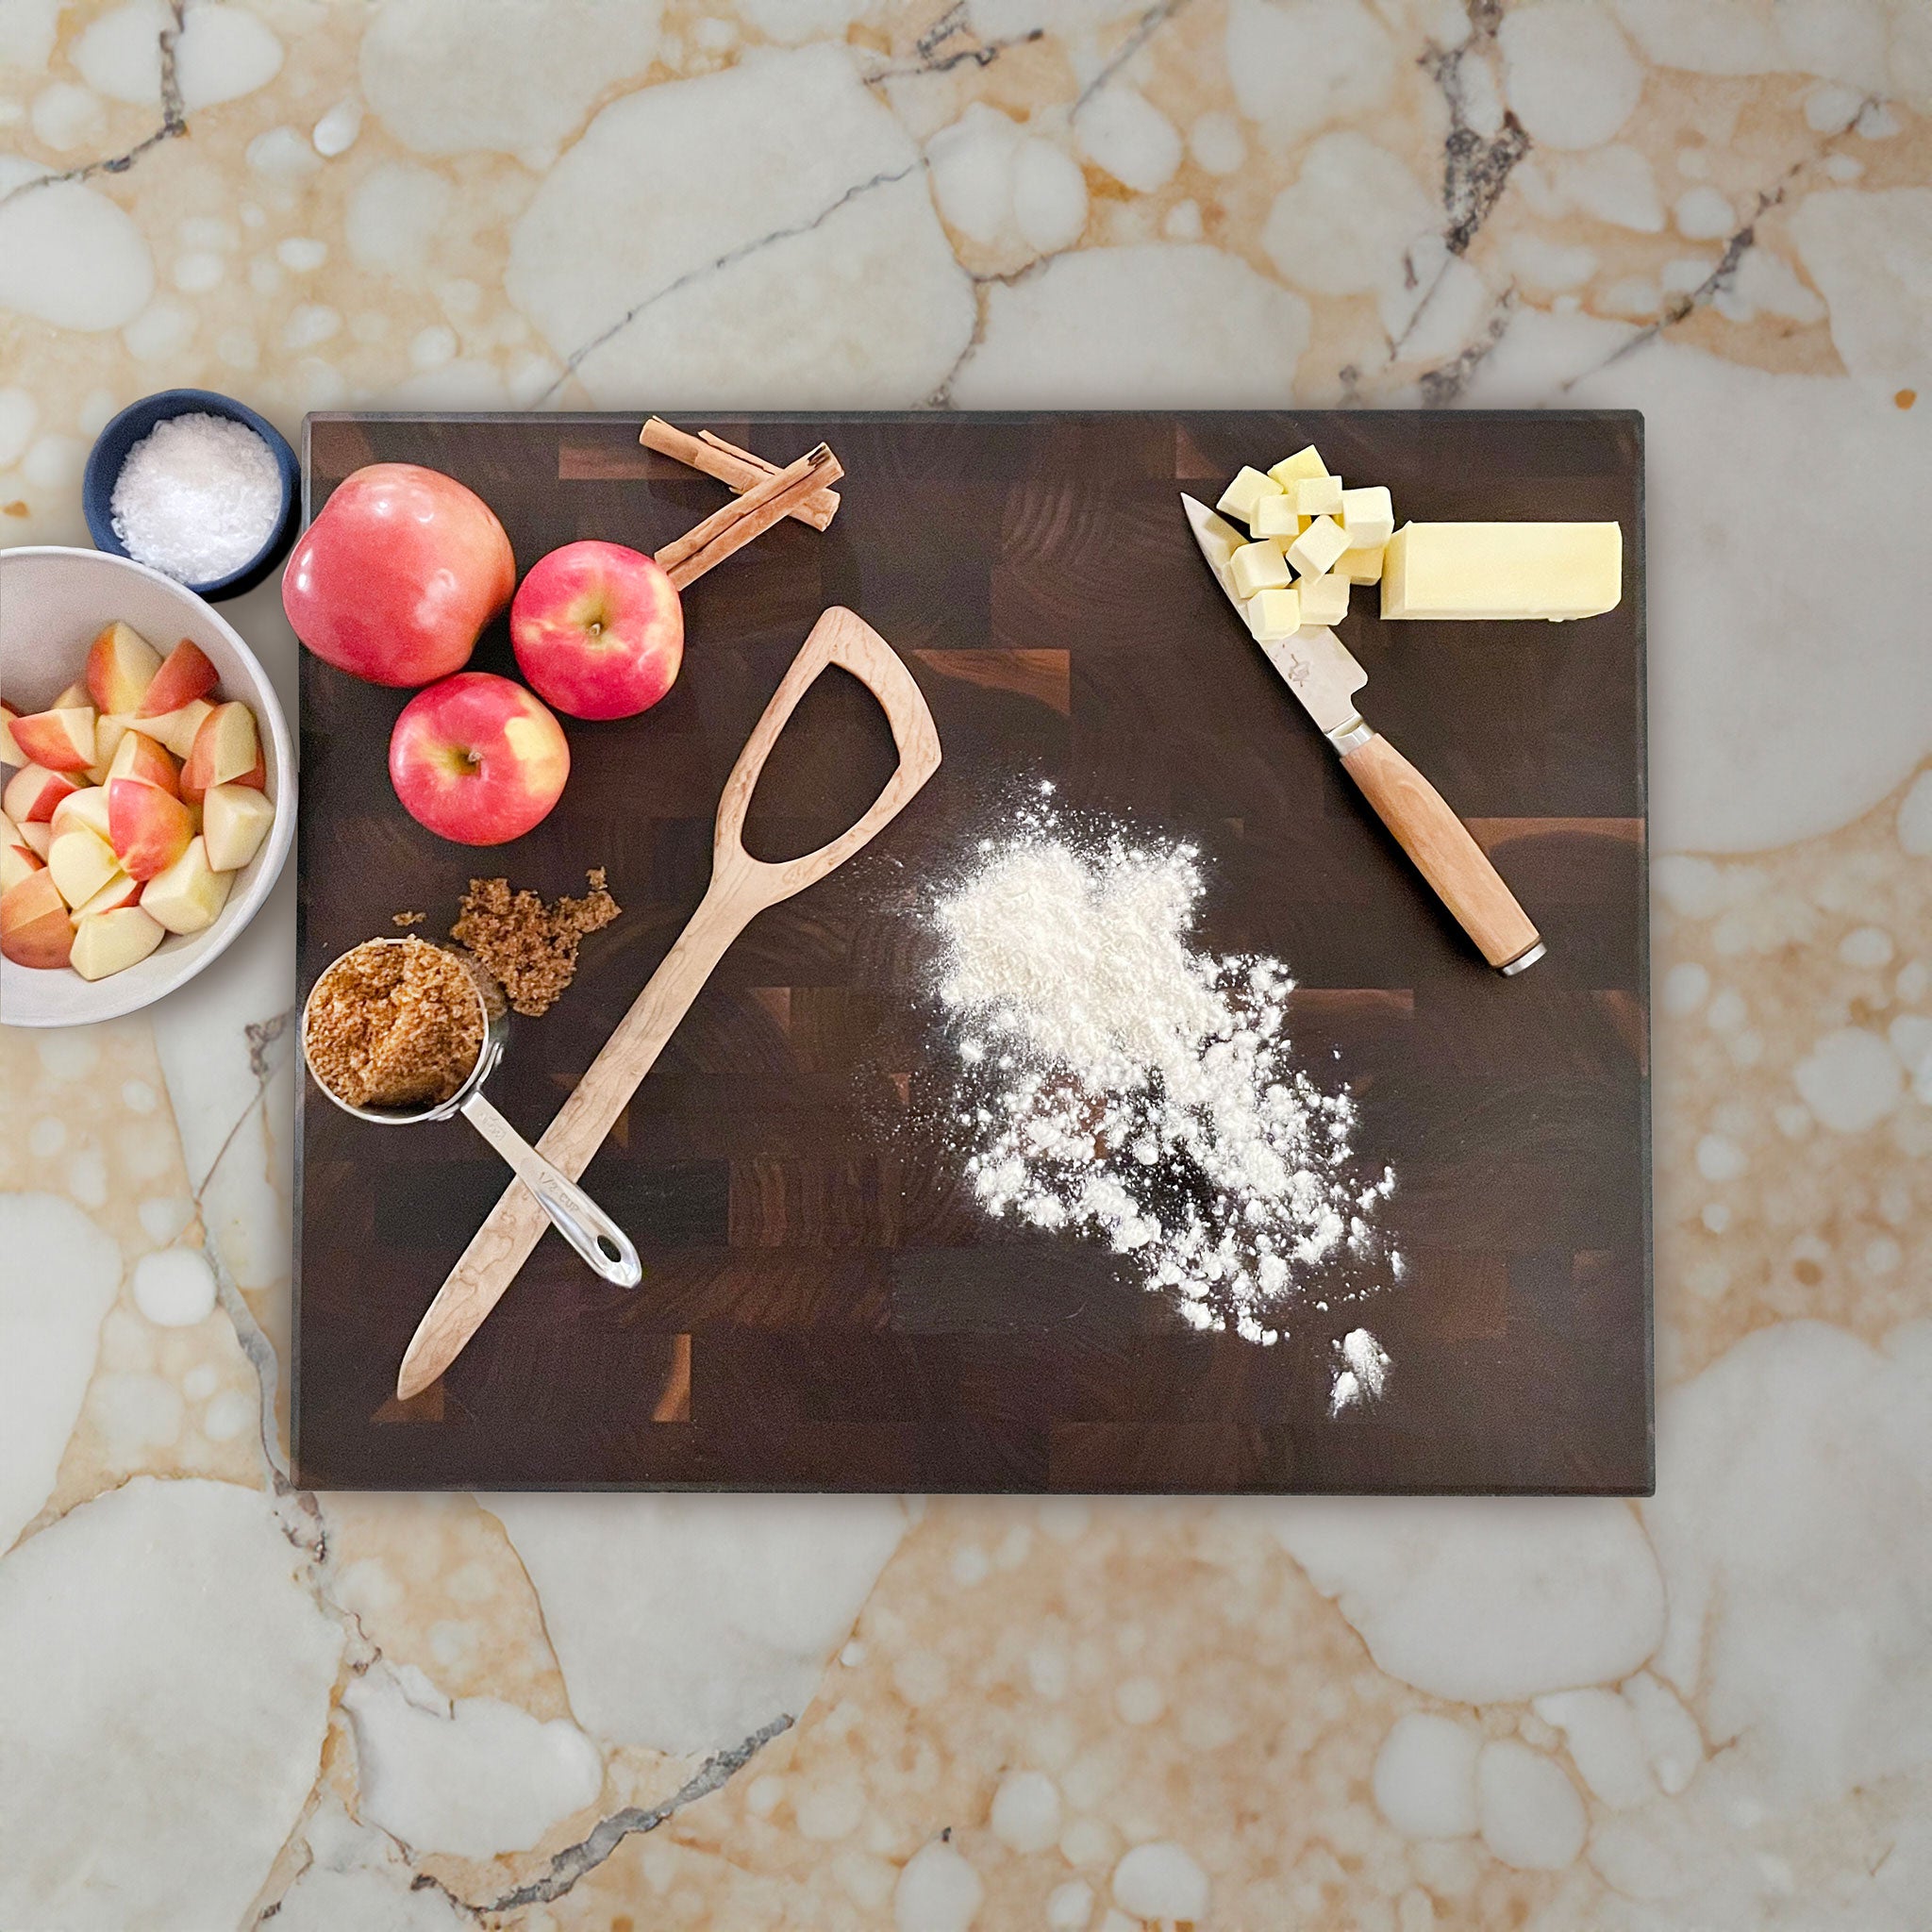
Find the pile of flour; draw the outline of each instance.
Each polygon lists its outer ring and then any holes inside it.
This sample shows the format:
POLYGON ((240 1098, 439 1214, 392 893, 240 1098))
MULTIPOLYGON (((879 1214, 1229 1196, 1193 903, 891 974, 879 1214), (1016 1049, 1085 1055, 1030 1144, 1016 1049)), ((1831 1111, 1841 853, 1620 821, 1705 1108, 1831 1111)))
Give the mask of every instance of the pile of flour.
MULTIPOLYGON (((933 910, 945 947, 938 991, 950 1013, 964 1071, 961 1124, 973 1144, 967 1166, 977 1196, 993 1214, 1102 1236, 1200 1329, 1225 1324, 1263 1346, 1276 1341, 1299 1294, 1313 1279, 1346 1299, 1400 1273, 1400 1257, 1382 1253, 1372 1220, 1395 1182, 1391 1169, 1366 1178, 1352 1152, 1357 1108, 1346 1091, 1323 1091, 1293 1062, 1285 1019, 1291 975, 1274 958, 1209 956, 1189 943, 1203 884, 1193 847, 1129 842, 1116 832, 1071 831, 1043 799, 1003 839, 983 841, 967 874, 941 893, 933 910)), ((1369 1391, 1357 1363, 1349 1402, 1369 1391)))

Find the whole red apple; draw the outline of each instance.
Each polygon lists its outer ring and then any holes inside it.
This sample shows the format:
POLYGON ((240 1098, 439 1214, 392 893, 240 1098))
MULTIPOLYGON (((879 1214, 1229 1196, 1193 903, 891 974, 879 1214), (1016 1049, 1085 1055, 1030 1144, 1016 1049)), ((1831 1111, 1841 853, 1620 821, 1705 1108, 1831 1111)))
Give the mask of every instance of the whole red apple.
POLYGON ((651 557, 616 543, 582 540, 548 553, 527 573, 511 604, 510 631, 519 665, 536 691, 558 710, 582 719, 606 720, 633 716, 651 708, 669 691, 681 665, 683 640, 681 599, 667 572, 651 557))
POLYGON ((465 844, 492 845, 519 837, 542 821, 561 794, 570 768, 569 747, 555 716, 533 694, 509 679, 488 673, 460 673, 421 691, 404 708, 392 729, 389 760, 391 782, 402 805, 420 824, 445 839, 465 844))
POLYGON ((380 463, 358 470, 345 478, 297 541, 283 579, 283 605, 302 643, 324 660, 373 683, 402 687, 422 685, 461 670, 484 627, 508 601, 515 583, 514 557, 503 525, 478 495, 452 477, 414 464, 380 463))

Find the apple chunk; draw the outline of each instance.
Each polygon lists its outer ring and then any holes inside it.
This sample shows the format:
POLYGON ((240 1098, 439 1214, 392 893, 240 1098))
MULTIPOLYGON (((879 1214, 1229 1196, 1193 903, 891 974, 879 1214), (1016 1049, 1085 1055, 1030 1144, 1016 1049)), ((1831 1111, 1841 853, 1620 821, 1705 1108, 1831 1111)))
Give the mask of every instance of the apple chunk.
POLYGON ((44 861, 36 854, 14 833, 8 833, 0 843, 0 892, 5 892, 29 874, 42 869, 44 861))
POLYGON ((53 708, 21 717, 11 727, 17 746, 34 762, 49 770, 58 772, 82 772, 94 762, 95 712, 91 705, 53 708))
POLYGON ((156 786, 125 777, 111 780, 108 787, 111 845, 127 873, 137 880, 149 880, 178 858, 193 835, 192 814, 186 804, 156 786))
POLYGON ((21 715, 15 708, 0 702, 0 763, 9 767, 16 767, 28 762, 25 753, 20 750, 12 735, 12 727, 21 715))
POLYGON ((122 868, 111 846, 90 829, 80 826, 57 836, 50 848, 46 867, 64 901, 75 908, 93 896, 122 868))
POLYGON ((160 716, 206 696, 218 684, 218 670, 199 647, 185 638, 175 645, 155 674, 139 705, 139 715, 146 719, 160 716))
POLYGON ((108 774, 108 782, 124 776, 155 785, 173 795, 180 795, 177 767, 169 754, 159 743, 138 729, 129 729, 122 735, 108 774))
POLYGON ((46 822, 29 822, 17 826, 18 840, 44 864, 54 836, 51 824, 46 822))
POLYGON ((53 836, 57 838, 69 830, 85 826, 111 844, 111 833, 107 793, 103 787, 88 786, 75 791, 61 800, 56 808, 50 822, 53 836))
POLYGON ((0 956, 17 965, 40 970, 68 965, 75 932, 69 912, 48 872, 42 867, 0 894, 0 956))
POLYGON ((138 963, 155 950, 165 936, 165 928, 138 905, 90 915, 75 925, 69 962, 83 978, 95 981, 138 963))
POLYGON ((170 931, 188 935, 202 930, 212 923, 226 900, 234 874, 212 869, 202 838, 194 838, 175 862, 147 883, 140 895, 142 908, 170 931))
POLYGON ((185 760, 192 752, 193 741, 203 723, 216 708, 205 699, 195 698, 172 711, 140 720, 140 728, 166 748, 178 759, 185 760))
POLYGON ((52 771, 31 762, 14 774, 0 795, 0 808, 19 826, 49 821, 60 801, 81 788, 81 781, 68 774, 52 771))
POLYGON ((73 915, 76 924, 96 913, 113 910, 137 903, 142 897, 143 888, 141 882, 133 880, 124 872, 117 870, 111 878, 90 899, 75 908, 73 915))
POLYGON ((139 708, 163 664, 159 655, 138 631, 124 622, 113 621, 96 636, 89 649, 85 668, 85 684, 94 705, 105 712, 133 712, 139 708))
POLYGON ((203 835, 209 865, 218 873, 230 873, 246 865, 262 843, 273 821, 275 808, 263 791, 230 784, 212 787, 203 795, 203 835))
POLYGON ((207 790, 218 785, 233 783, 259 790, 265 788, 265 773, 254 714, 244 703, 231 701, 216 706, 201 724, 180 775, 181 795, 191 803, 200 803, 207 790))

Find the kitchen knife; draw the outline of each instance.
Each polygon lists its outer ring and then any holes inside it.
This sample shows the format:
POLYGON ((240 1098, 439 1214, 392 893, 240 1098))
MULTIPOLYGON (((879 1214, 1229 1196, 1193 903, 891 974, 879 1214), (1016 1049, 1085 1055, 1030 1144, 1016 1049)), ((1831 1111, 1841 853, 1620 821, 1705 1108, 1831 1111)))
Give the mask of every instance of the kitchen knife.
MULTIPOLYGON (((1400 845, 1491 965, 1508 976, 1541 959, 1545 949, 1535 927, 1468 829, 1433 787, 1395 748, 1363 721, 1354 700, 1368 675, 1331 629, 1307 626, 1286 638, 1258 643, 1262 652, 1340 756, 1344 769, 1400 845)), ((1242 615, 1227 573, 1233 550, 1248 541, 1233 525, 1185 492, 1181 497, 1194 538, 1218 584, 1242 615)))

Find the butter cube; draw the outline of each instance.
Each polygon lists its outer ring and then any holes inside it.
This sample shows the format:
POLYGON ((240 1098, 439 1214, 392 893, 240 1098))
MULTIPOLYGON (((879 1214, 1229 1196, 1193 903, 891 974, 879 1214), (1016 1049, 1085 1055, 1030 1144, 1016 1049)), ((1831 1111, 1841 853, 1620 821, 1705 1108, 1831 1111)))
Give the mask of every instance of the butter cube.
POLYGON ((1273 641, 1291 635, 1301 625, 1300 600, 1296 589, 1276 587, 1262 590, 1244 603, 1242 609, 1252 633, 1257 641, 1273 641))
POLYGON ((1257 503, 1264 498, 1280 494, 1283 489, 1280 483, 1249 466, 1243 466, 1237 474, 1215 506, 1220 512, 1252 525, 1257 503))
POLYGON ((1268 474, 1284 490, 1298 481, 1326 475, 1326 466, 1315 446, 1310 444, 1272 466, 1268 474))
POLYGON ((1341 520, 1353 548, 1374 548, 1385 543, 1393 532, 1392 507, 1390 492, 1386 487, 1376 486, 1341 491, 1341 520))
POLYGON ((1297 478, 1291 487, 1297 512, 1306 519, 1321 515, 1339 515, 1343 508, 1344 493, 1340 477, 1324 475, 1317 477, 1297 478))
POLYGON ((1386 547, 1380 611, 1386 619, 1458 620, 1531 619, 1564 621, 1614 609, 1621 597, 1621 528, 1617 523, 1409 523, 1394 533, 1386 547))
POLYGON ((1298 514, 1294 501, 1287 491, 1277 491, 1257 501, 1251 525, 1252 532, 1256 538, 1283 538, 1291 540, 1300 534, 1306 521, 1298 514))
POLYGON ((1242 545, 1234 552, 1229 564, 1229 574, 1236 596, 1244 602, 1262 590, 1273 588, 1285 588, 1291 583, 1291 575, 1279 541, 1264 541, 1242 545))
POLYGON ((1379 544, 1372 548, 1352 548, 1344 553, 1333 567, 1333 574, 1346 577, 1352 582, 1373 584, 1381 581, 1384 566, 1384 547, 1379 544))
POLYGON ((1334 573, 1303 576, 1295 587, 1299 595, 1301 623, 1307 625, 1331 626, 1344 620, 1348 611, 1350 585, 1348 580, 1334 573))
POLYGON ((1324 515, 1316 518, 1288 548, 1287 558, 1299 575, 1316 575, 1328 571, 1349 547, 1348 539, 1340 525, 1331 518, 1324 515))

